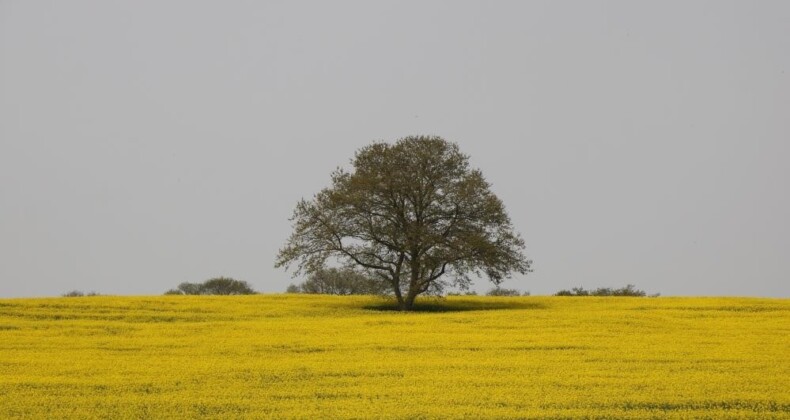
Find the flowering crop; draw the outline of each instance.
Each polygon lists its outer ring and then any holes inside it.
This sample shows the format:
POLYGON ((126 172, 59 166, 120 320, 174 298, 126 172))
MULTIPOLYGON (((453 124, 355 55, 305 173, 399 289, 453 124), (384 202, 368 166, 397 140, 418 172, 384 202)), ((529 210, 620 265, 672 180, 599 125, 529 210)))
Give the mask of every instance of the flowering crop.
POLYGON ((386 303, 379 298, 294 295, 259 295, 236 297, 180 296, 148 297, 102 297, 0 300, 0 418, 165 418, 180 417, 239 418, 646 418, 790 418, 790 301, 783 299, 727 298, 451 297, 441 301, 422 300, 423 312, 405 313, 380 309, 386 303))

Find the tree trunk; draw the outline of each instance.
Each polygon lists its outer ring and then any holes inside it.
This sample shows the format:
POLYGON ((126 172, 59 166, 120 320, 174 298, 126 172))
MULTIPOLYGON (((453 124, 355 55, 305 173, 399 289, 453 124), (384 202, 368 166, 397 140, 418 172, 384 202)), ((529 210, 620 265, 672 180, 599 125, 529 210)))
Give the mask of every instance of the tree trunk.
POLYGON ((414 302, 416 298, 417 294, 416 293, 412 293, 411 289, 404 300, 404 304, 401 309, 403 311, 411 311, 413 308, 414 302))
POLYGON ((396 278, 391 280, 391 284, 393 288, 394 292, 398 305, 399 310, 403 311, 408 309, 405 309, 405 302, 404 298, 400 289, 400 285, 396 278))
POLYGON ((410 311, 413 309, 413 305, 417 295, 418 295, 419 269, 419 264, 416 259, 413 259, 411 263, 411 277, 408 291, 403 303, 400 307, 401 311, 410 311))
POLYGON ((401 311, 412 311, 414 303, 416 298, 419 293, 418 288, 415 281, 413 281, 409 288, 408 292, 403 300, 403 304, 401 307, 401 311))
POLYGON ((404 300, 402 298, 400 302, 399 300, 398 310, 403 312, 412 310, 411 309, 411 306, 407 304, 408 303, 404 300))
POLYGON ((400 311, 408 310, 405 306, 406 303, 403 297, 399 288, 400 287, 395 287, 395 295, 398 303, 398 307, 400 311))

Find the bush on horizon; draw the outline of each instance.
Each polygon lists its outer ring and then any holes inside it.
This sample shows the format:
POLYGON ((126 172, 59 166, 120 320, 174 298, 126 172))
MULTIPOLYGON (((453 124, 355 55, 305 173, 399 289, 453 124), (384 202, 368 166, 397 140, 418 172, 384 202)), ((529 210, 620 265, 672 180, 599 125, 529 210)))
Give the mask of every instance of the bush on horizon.
MULTIPOLYGON (((641 297, 648 296, 645 291, 638 289, 633 284, 629 284, 626 286, 618 289, 606 288, 599 288, 592 290, 587 290, 582 287, 575 287, 570 290, 561 290, 554 294, 557 296, 618 296, 641 297)), ((657 293, 656 294, 652 294, 648 297, 656 297, 661 295, 657 293)))
POLYGON ((207 280, 202 283, 195 283, 183 282, 175 289, 170 289, 163 294, 167 295, 250 295, 256 293, 246 281, 241 281, 230 278, 222 277, 218 277, 207 280))

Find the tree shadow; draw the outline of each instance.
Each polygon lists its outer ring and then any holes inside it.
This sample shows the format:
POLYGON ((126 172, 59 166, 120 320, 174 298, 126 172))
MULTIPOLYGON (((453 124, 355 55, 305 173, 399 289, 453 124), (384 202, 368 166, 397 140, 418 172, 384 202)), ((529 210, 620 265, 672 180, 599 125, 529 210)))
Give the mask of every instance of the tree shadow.
MULTIPOLYGON (((454 300, 436 299, 417 301, 410 312, 423 313, 421 312, 434 313, 497 310, 530 309, 545 309, 547 306, 543 303, 526 301, 516 298, 502 297, 498 298, 481 300, 463 299, 454 300)), ((380 303, 372 304, 362 307, 367 310, 380 311, 399 311, 397 303, 393 300, 387 300, 380 303)))

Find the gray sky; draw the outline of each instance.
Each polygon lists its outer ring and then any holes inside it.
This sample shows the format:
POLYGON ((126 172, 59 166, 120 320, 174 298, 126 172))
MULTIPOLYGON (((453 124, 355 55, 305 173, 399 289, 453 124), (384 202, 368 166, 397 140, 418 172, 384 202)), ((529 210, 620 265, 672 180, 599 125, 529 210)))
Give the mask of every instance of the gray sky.
MULTIPOLYGON (((748 1, 344 2, 160 1, 0 1, 0 297, 56 295, 74 289, 112 294, 158 294, 184 281, 198 282, 221 274, 248 281, 261 292, 281 292, 294 279, 272 266, 275 254, 291 232, 288 219, 297 200, 328 186, 330 171, 347 163, 355 150, 375 140, 392 141, 411 134, 435 134, 458 143, 491 182, 526 241, 536 272, 507 281, 505 286, 545 295, 569 287, 623 286, 628 283, 666 295, 711 295, 790 296, 790 17, 790 1, 748 1)), ((478 280, 478 291, 491 285, 478 280)))

